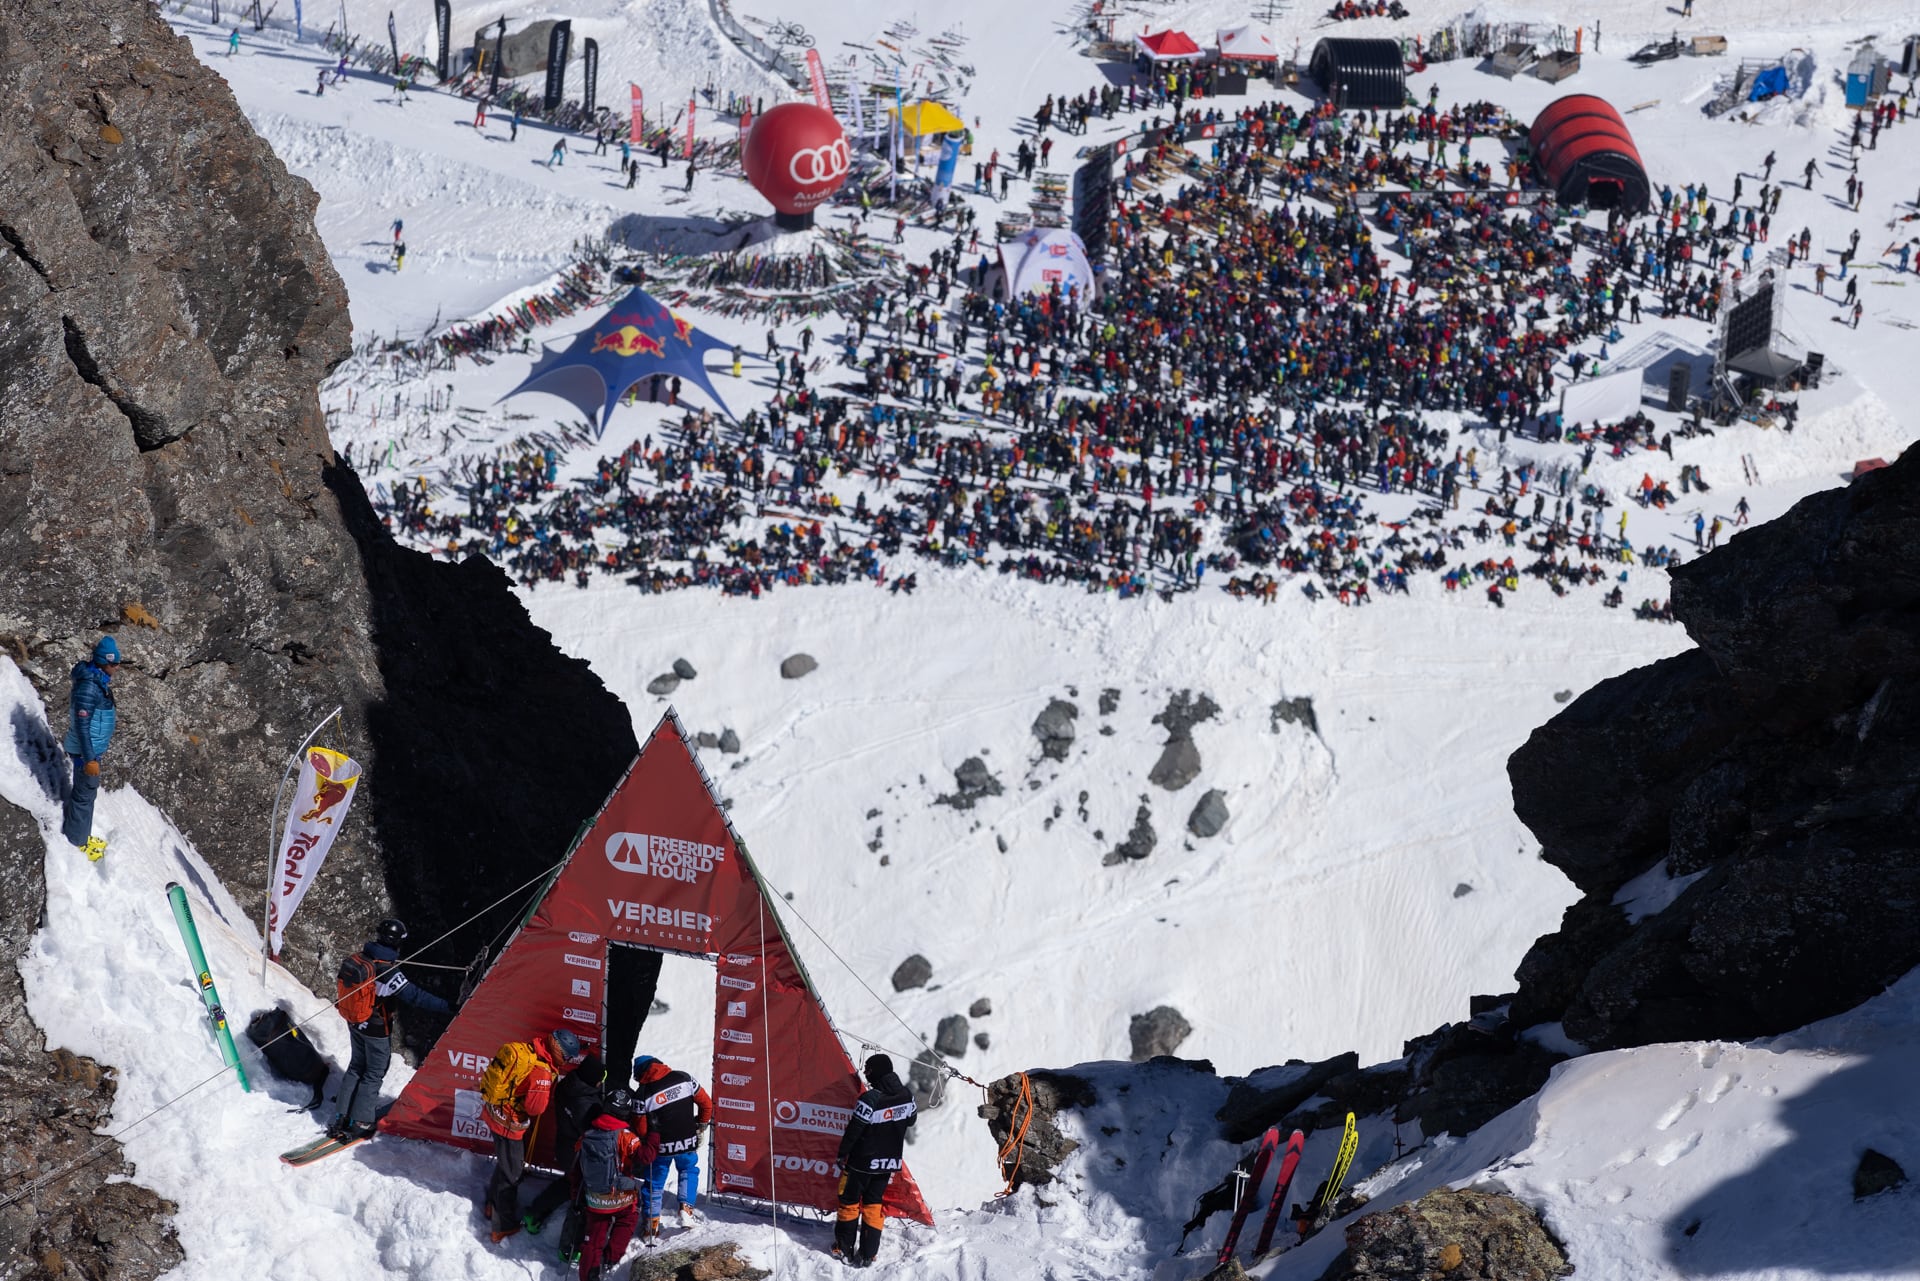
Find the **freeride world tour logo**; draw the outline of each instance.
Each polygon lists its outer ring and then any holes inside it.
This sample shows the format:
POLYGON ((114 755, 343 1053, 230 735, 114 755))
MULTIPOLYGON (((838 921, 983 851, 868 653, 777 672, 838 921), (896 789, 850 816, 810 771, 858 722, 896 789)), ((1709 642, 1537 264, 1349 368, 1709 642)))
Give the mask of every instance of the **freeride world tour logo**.
POLYGON ((606 839, 605 852, 609 862, 616 870, 689 883, 693 883, 727 858, 724 846, 669 837, 617 831, 606 839))

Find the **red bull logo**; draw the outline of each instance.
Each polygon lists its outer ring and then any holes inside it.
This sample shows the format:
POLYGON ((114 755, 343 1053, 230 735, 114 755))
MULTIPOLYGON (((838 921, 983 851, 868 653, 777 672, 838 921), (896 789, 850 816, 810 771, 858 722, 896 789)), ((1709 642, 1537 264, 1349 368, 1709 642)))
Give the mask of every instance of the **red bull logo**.
POLYGON ((684 343, 691 346, 694 327, 692 323, 676 315, 669 313, 676 337, 684 343))
POLYGON ((622 357, 630 357, 646 354, 658 357, 664 355, 664 347, 658 339, 643 333, 635 325, 627 324, 609 332, 596 335, 590 354, 609 351, 622 357))
POLYGON ((313 806, 300 815, 300 822, 310 822, 320 821, 331 824, 334 820, 323 816, 346 800, 352 787, 352 780, 341 782, 332 780, 332 763, 324 753, 314 751, 309 754, 309 763, 315 770, 317 777, 317 787, 313 806))

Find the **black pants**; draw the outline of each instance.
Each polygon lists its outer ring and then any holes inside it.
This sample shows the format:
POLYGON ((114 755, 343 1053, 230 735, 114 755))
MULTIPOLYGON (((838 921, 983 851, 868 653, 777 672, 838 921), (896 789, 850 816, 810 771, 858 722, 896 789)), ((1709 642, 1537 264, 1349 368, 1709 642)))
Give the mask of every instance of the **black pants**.
POLYGON ((876 1257, 884 1224, 882 1201, 893 1172, 884 1171, 849 1171, 841 1178, 835 1234, 836 1249, 844 1257, 857 1257, 870 1261, 876 1257))
POLYGON ((519 1188, 524 1172, 526 1138, 509 1138, 495 1133, 493 1137, 496 1163, 487 1189, 487 1201, 493 1208, 492 1221, 498 1231, 514 1227, 520 1222, 519 1188))

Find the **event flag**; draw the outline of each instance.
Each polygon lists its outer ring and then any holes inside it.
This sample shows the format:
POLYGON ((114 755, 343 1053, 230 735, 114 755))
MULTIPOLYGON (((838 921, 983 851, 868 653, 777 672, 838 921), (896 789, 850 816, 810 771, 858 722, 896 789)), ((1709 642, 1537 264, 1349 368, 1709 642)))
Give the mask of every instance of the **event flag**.
POLYGON ((823 110, 831 111, 830 93, 820 54, 817 49, 809 48, 806 55, 806 63, 815 104, 823 110))
POLYGON ((630 82, 631 111, 630 134, 629 142, 636 147, 643 145, 643 92, 639 86, 630 82))
POLYGON ((345 817, 361 776, 361 766, 345 755, 324 747, 313 746, 306 749, 297 790, 287 814, 269 898, 267 930, 269 954, 278 957, 287 923, 315 879, 345 817))
POLYGON ((695 134, 695 123, 697 112, 697 99, 690 97, 687 112, 687 128, 685 144, 685 158, 691 161, 694 156, 695 134))

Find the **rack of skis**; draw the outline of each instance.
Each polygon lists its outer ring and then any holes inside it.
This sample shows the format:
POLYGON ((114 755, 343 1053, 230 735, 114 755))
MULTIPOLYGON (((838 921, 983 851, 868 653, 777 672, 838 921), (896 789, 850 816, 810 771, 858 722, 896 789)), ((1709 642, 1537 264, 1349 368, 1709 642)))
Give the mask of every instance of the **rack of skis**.
POLYGON ((1244 1229, 1260 1201, 1270 1168, 1274 1171, 1272 1186, 1265 1199, 1267 1207, 1253 1251, 1256 1260, 1274 1249, 1273 1240, 1284 1213, 1301 1242, 1318 1231, 1332 1218, 1359 1144, 1354 1113, 1348 1112, 1332 1166, 1305 1204, 1294 1203, 1288 1211, 1288 1199, 1306 1146, 1305 1132, 1296 1129, 1283 1145, 1278 1127, 1268 1128, 1257 1147, 1241 1157, 1224 1179, 1199 1197, 1194 1217, 1185 1224, 1177 1252, 1184 1248, 1187 1237, 1218 1211, 1231 1210, 1230 1225, 1217 1258, 1222 1265, 1235 1256, 1244 1229))

